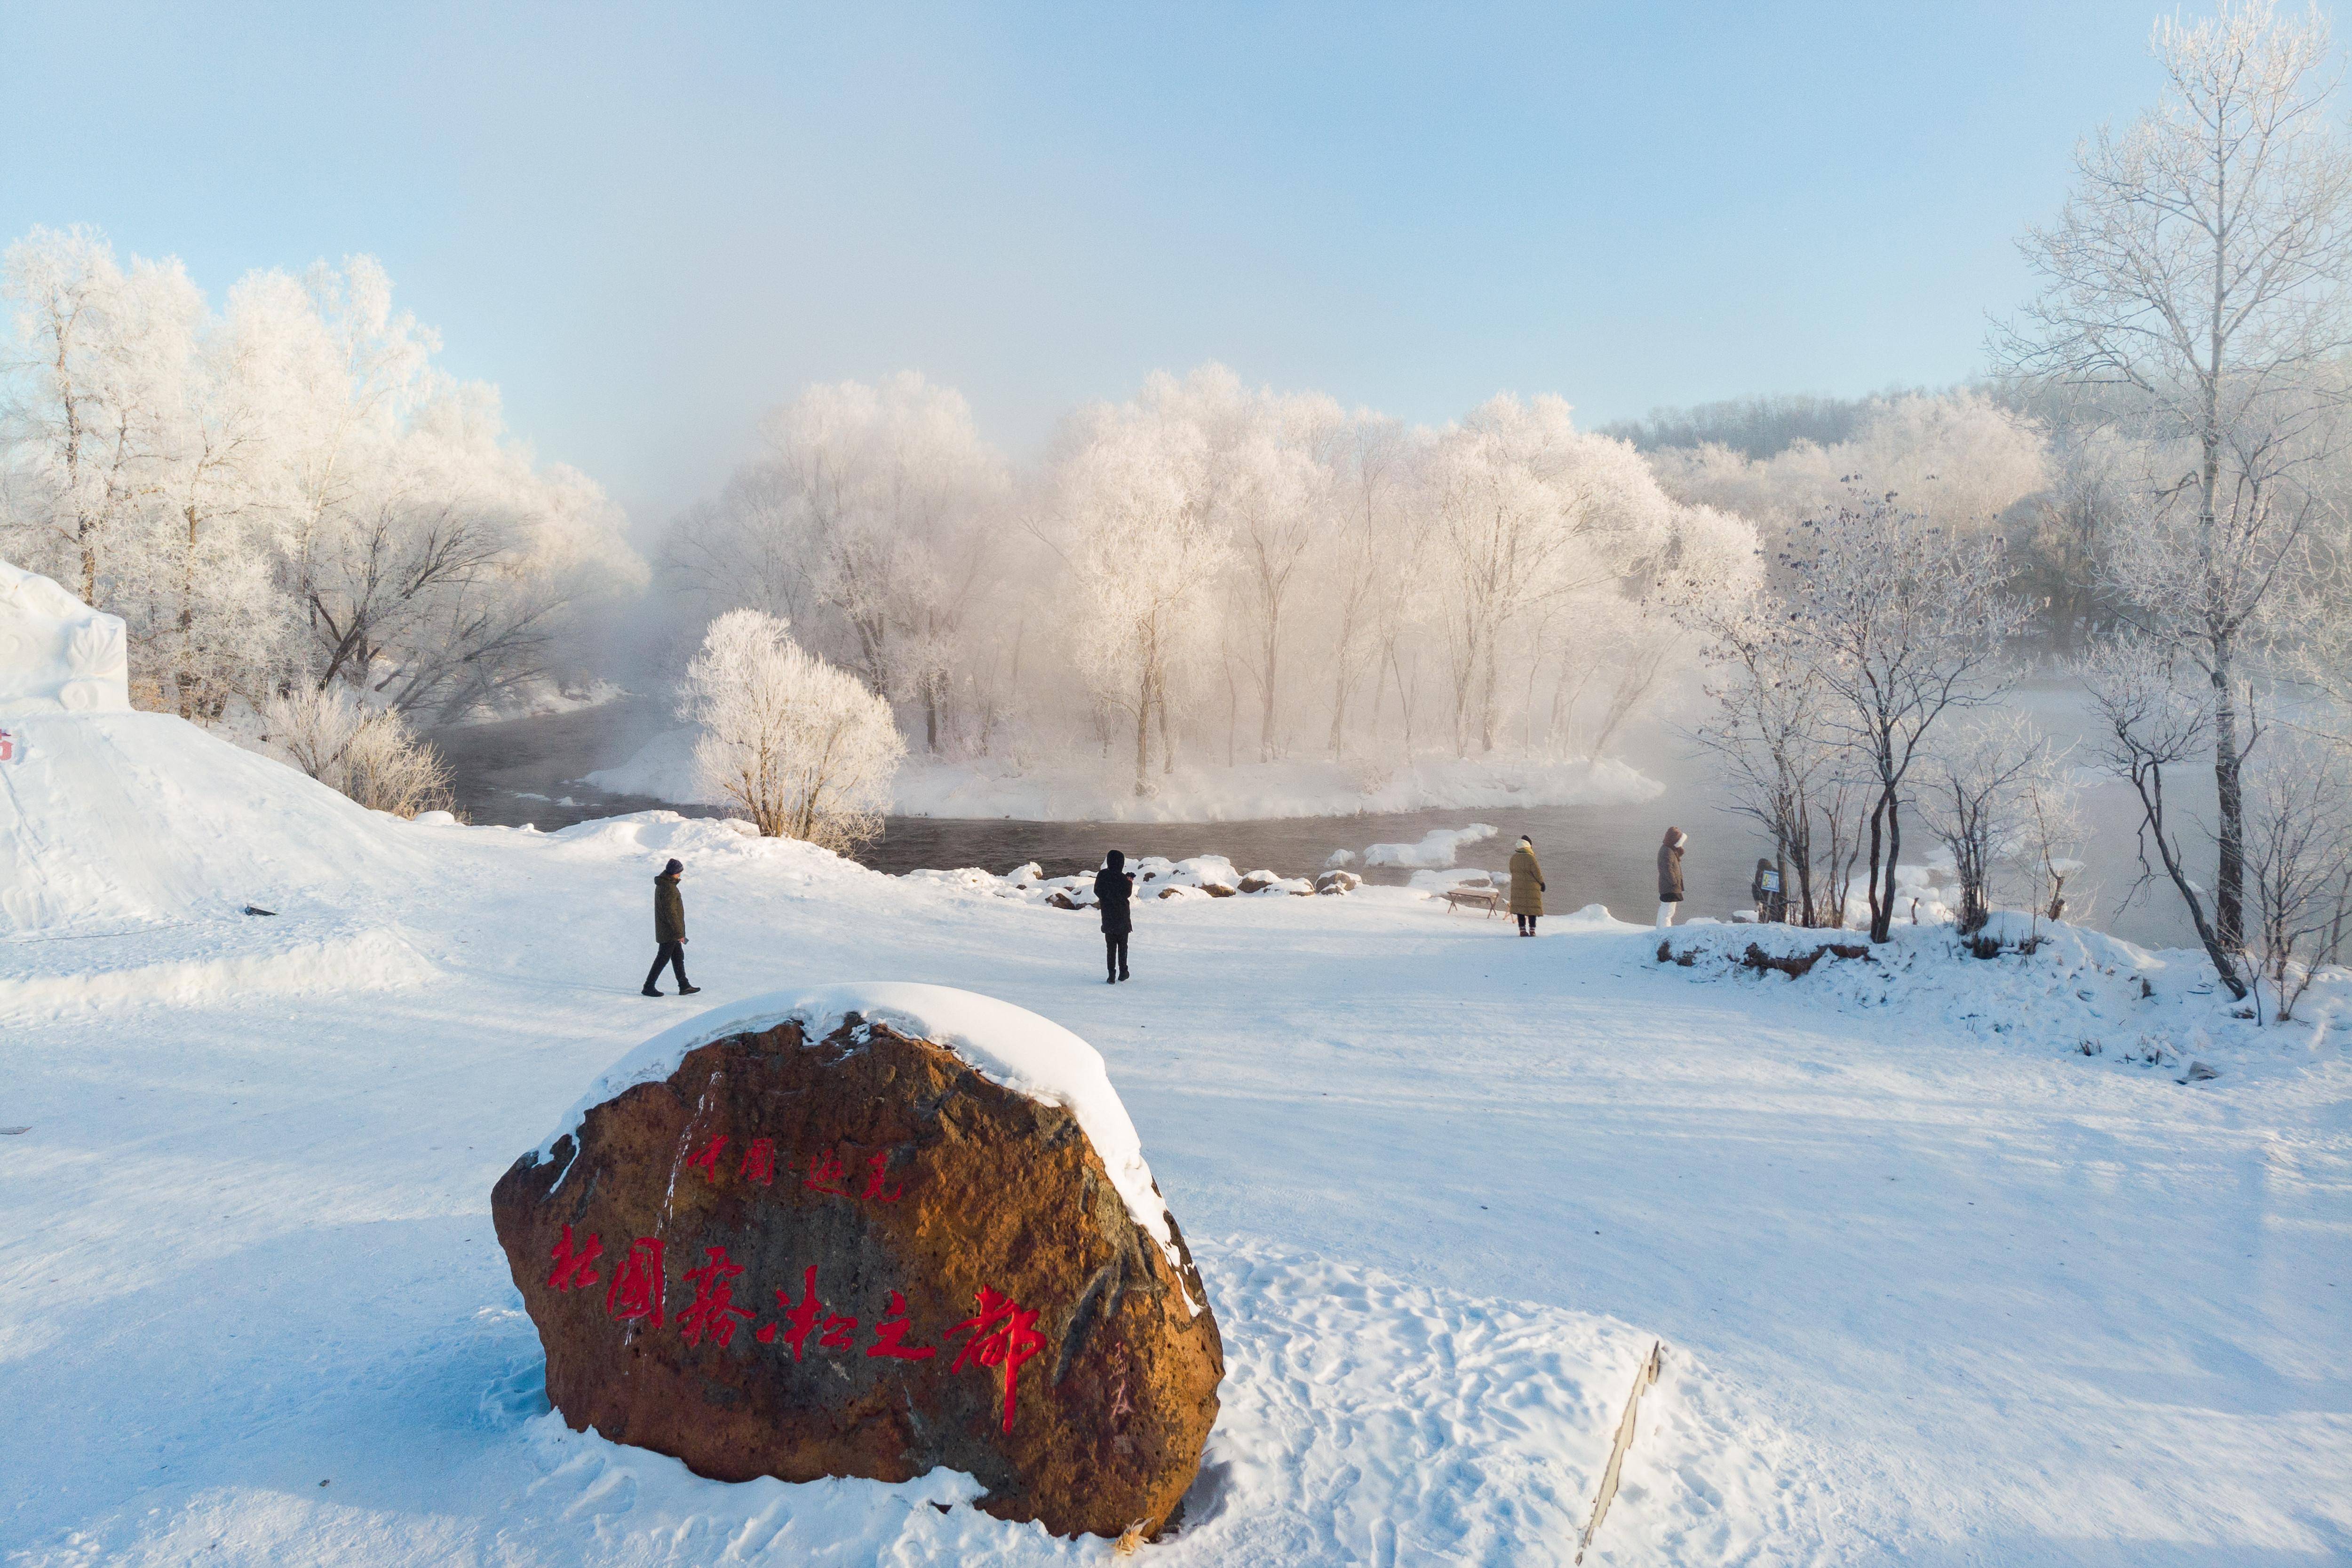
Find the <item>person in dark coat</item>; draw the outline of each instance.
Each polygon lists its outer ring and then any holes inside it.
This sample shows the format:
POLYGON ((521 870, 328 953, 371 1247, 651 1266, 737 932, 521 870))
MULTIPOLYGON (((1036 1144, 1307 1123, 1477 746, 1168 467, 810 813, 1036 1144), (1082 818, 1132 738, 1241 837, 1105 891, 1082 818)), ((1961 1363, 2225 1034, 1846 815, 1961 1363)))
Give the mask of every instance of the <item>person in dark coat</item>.
POLYGON ((1094 888, 1100 911, 1100 922, 1106 946, 1107 984, 1129 979, 1128 951, 1131 925, 1131 900, 1135 880, 1133 873, 1125 871, 1123 852, 1114 849, 1108 852, 1105 864, 1095 880, 1094 888))
POLYGON ((1530 839, 1523 834, 1509 860, 1509 908, 1517 919, 1518 935, 1528 937, 1536 935, 1537 922, 1544 912, 1543 894, 1547 887, 1530 839))
POLYGON ((1685 897, 1683 858, 1688 837, 1679 828, 1669 826, 1657 854, 1659 907, 1656 926, 1663 930, 1671 925, 1678 904, 1685 897))
POLYGON ((683 965, 683 946, 687 939, 679 880, 684 868, 681 862, 673 857, 655 880, 654 916, 656 956, 645 981, 642 994, 650 997, 662 997, 656 982, 665 963, 670 965, 677 978, 679 996, 697 994, 700 988, 688 983, 683 965))

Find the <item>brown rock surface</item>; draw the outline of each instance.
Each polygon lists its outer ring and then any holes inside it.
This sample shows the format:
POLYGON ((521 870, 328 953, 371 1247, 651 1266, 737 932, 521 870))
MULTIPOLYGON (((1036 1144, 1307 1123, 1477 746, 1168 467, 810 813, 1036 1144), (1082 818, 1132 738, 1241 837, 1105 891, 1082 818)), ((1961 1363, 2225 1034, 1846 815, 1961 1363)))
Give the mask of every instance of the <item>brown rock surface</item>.
POLYGON ((639 1083, 587 1112, 578 1133, 516 1162, 493 1193, 495 1227, 547 1354, 547 1391, 572 1426, 669 1454, 713 1479, 855 1477, 902 1481, 940 1464, 973 1475, 989 1491, 981 1507, 1065 1534, 1162 1529, 1191 1484, 1217 1408, 1223 1347, 1202 1284, 1170 1217, 1178 1263, 1135 1221, 1073 1113, 991 1082, 950 1049, 851 1019, 823 1041, 805 1040, 796 1022, 692 1049, 666 1081, 639 1083))

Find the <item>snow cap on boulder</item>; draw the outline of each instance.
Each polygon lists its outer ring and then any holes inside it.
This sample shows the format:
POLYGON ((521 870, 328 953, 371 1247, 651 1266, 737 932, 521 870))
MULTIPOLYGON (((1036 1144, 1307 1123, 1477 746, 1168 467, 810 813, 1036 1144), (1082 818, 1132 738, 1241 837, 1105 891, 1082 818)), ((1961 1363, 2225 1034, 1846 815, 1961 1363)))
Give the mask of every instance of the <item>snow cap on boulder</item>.
POLYGON ((1175 1255, 1167 1209, 1143 1156, 1139 1136, 1096 1049, 1062 1026, 1008 1002, 952 988, 906 982, 864 982, 761 994, 713 1009, 648 1040, 601 1075, 538 1147, 541 1159, 551 1158, 559 1139, 578 1134, 588 1111, 637 1084, 667 1080, 691 1050, 718 1040, 796 1019, 810 1039, 825 1039, 852 1013, 945 1048, 988 1079, 1039 1103, 1067 1108, 1086 1132, 1129 1215, 1172 1260, 1175 1255))

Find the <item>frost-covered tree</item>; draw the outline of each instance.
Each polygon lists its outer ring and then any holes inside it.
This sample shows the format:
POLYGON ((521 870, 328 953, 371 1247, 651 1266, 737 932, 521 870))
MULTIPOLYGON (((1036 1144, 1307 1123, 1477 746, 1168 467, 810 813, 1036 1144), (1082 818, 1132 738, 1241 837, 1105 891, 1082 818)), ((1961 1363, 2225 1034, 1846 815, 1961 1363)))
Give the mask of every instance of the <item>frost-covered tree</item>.
POLYGON ((701 775, 742 808, 764 836, 797 838, 846 854, 872 840, 879 831, 892 779, 906 752, 888 704, 854 676, 796 644, 783 622, 760 611, 741 608, 713 620, 699 653, 687 668, 678 714, 699 727, 694 756, 701 775))
POLYGON ((1483 753, 1496 746, 1503 679, 1512 639, 1527 635, 1531 615, 1574 595, 1624 581, 1662 549, 1671 536, 1672 507, 1642 458, 1629 444, 1575 430, 1568 403, 1553 396, 1525 402, 1507 395, 1494 399, 1438 436, 1428 452, 1426 480, 1433 560, 1452 677, 1456 754, 1467 757, 1474 740, 1483 753))
POLYGON ((763 455, 738 471, 717 503, 688 511, 668 533, 665 559, 717 609, 752 607, 795 622, 856 671, 873 691, 919 711, 927 748, 939 752, 955 721, 952 700, 974 640, 986 640, 984 596, 1003 587, 1003 523, 1012 479, 1005 462, 980 438, 962 396, 908 371, 870 385, 855 382, 814 387, 762 421, 763 455))
POLYGON ((1810 649, 1837 725, 1861 758, 1872 787, 1868 863, 1872 940, 1888 941, 1895 905, 1895 877, 1902 842, 1901 810, 1912 766, 1921 758, 1939 720, 1992 701, 2010 683, 2005 646, 2023 623, 2023 607, 2002 589, 2007 574, 2000 540, 1937 526, 1879 497, 1864 497, 1803 525, 1789 556, 1791 625, 1810 649))
POLYGON ((1177 684, 1216 641, 1214 579, 1229 566, 1233 546, 1207 504, 1208 443, 1198 424, 1148 404, 1093 408, 1075 422, 1055 478, 1060 543, 1071 592, 1064 625, 1083 683, 1099 704, 1133 720, 1135 794, 1149 794, 1150 736, 1156 718, 1165 771, 1174 764, 1171 704, 1177 697, 1177 684))
POLYGON ((2147 857, 2153 848, 2165 876, 2176 889, 2220 979, 2237 998, 2246 995, 2242 941, 2225 941, 2207 911, 2206 892, 2191 877, 2166 789, 2168 774, 2210 754, 2211 718, 2210 685, 2192 686, 2182 681, 2177 652, 2143 637, 2125 636, 2092 649, 2080 670, 2099 721, 2096 758, 2105 769, 2132 786, 2141 807, 2138 837, 2143 884, 2157 874, 2147 857))
POLYGON ((131 634, 134 700, 209 721, 236 695, 257 704, 280 687, 343 685, 367 694, 368 705, 445 716, 544 672, 557 642, 582 630, 583 608, 643 579, 614 510, 582 475, 540 465, 507 436, 491 390, 456 383, 432 371, 433 337, 392 306, 390 282, 373 261, 247 276, 214 312, 175 262, 119 264, 98 235, 37 229, 10 247, 2 274, 14 337, 0 373, 0 544, 124 619, 131 634))
POLYGON ((2286 728, 2270 738, 2249 770, 2247 862, 2252 910, 2249 945, 2252 966, 2271 983, 2274 1018, 2286 1022, 2320 967, 2337 961, 2352 926, 2352 754, 2321 736, 2286 728))
POLYGON ((1996 348, 2013 374, 2119 391, 2153 456, 2144 505, 2108 565, 2108 579, 2136 627, 2194 664, 2211 691, 2210 736, 2218 800, 2212 938, 2221 953, 2235 952, 2243 936, 2245 819, 2242 774, 2252 745, 2248 663, 2265 643, 2265 621, 2310 585, 2306 555, 2318 508, 2305 483, 2311 465, 2337 447, 2343 358, 2352 343, 2345 286, 2352 268, 2352 158, 2329 106, 2337 78, 2327 25, 2320 12, 2282 16, 2269 0, 2227 0, 2213 18, 2159 20, 2152 45, 2165 78, 2159 104, 2119 134, 2103 132, 2077 151, 2078 183, 2054 225, 2030 232, 2021 248, 2045 287, 1996 348))
POLYGON ((1990 918, 2005 869, 2023 862, 2038 876, 2053 856, 2050 834, 2062 830, 2061 815, 2065 806, 2056 757, 2048 738, 2022 714, 1977 712, 1947 727, 1935 744, 1916 800, 1929 831, 1953 859, 1958 887, 1958 927, 1965 936, 1981 929, 1990 918))
POLYGON ((1850 437, 1823 444, 1801 438, 1760 457, 1714 443, 1654 451, 1649 459, 1667 492, 1681 501, 1720 507, 1777 532, 1839 504, 1854 483, 1874 492, 1892 493, 1906 507, 1955 529, 1984 528, 2048 484, 2048 439, 2041 424, 1976 390, 1935 394, 1911 393, 1873 400, 1861 410, 1850 437))

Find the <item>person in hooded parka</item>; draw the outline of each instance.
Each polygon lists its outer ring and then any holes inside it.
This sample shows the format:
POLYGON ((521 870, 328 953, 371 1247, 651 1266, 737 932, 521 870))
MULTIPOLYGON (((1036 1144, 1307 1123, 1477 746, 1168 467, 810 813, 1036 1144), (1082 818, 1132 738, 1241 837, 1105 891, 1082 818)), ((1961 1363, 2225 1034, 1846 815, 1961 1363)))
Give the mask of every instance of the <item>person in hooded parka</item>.
POLYGON ((1538 919, 1544 914, 1543 894, 1547 888, 1530 839, 1523 834, 1513 852, 1509 863, 1509 908, 1517 920, 1518 936, 1534 936, 1538 919))
POLYGON ((1678 906, 1685 897, 1683 860, 1688 836, 1677 827, 1669 826, 1657 854, 1659 907, 1656 925, 1660 930, 1671 925, 1678 906))

